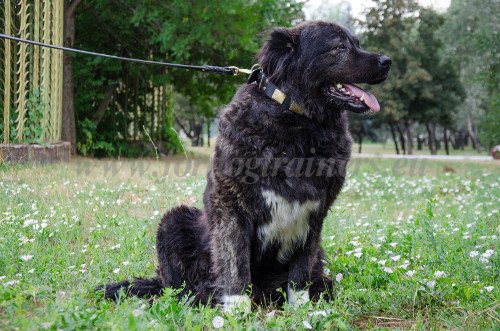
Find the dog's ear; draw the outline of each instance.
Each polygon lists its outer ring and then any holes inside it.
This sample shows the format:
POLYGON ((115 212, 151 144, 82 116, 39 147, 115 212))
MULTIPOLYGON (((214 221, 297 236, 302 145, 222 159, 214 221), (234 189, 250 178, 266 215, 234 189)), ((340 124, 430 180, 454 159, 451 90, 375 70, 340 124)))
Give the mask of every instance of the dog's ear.
POLYGON ((270 49, 279 52, 293 52, 296 48, 298 39, 298 35, 297 31, 293 29, 279 28, 274 28, 271 33, 268 41, 270 49))
POLYGON ((258 61, 261 67, 264 72, 274 84, 280 84, 282 80, 286 78, 287 72, 291 69, 290 65, 292 64, 290 60, 297 50, 299 37, 299 31, 296 29, 278 28, 274 28, 269 35, 269 38, 260 50, 257 56, 258 61))

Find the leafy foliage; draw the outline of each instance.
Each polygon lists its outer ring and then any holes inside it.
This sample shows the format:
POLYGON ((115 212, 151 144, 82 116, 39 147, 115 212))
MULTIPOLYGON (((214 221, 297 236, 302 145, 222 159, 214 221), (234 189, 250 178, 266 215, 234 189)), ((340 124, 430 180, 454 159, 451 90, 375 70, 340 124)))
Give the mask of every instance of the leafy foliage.
POLYGON ((460 65, 460 78, 467 91, 467 97, 458 115, 463 126, 468 126, 472 131, 479 123, 482 141, 488 148, 500 143, 499 123, 500 115, 500 78, 498 74, 500 70, 500 63, 498 59, 500 49, 499 26, 500 8, 497 1, 491 0, 484 1, 478 0, 452 0, 446 16, 446 20, 440 32, 444 37, 448 59, 455 59, 460 65))
POLYGON ((464 91, 457 75, 456 63, 449 60, 445 61, 442 54, 443 43, 439 35, 439 29, 444 21, 443 16, 429 9, 422 8, 414 0, 377 0, 366 16, 366 20, 359 22, 363 30, 364 43, 367 48, 373 51, 386 54, 394 61, 389 78, 384 84, 374 87, 375 94, 380 97, 383 108, 382 121, 396 127, 401 130, 400 126, 404 126, 406 137, 401 139, 402 143, 412 144, 411 133, 414 123, 419 123, 433 129, 428 130, 430 136, 435 135, 435 125, 439 124, 445 127, 453 127, 452 115, 455 111, 457 106, 464 97, 464 91))
MULTIPOLYGON (((110 1, 88 0, 82 10, 77 11, 76 38, 75 46, 96 51, 133 57, 155 59, 175 63, 249 67, 254 63, 253 55, 258 49, 261 33, 272 26, 279 25, 289 26, 293 21, 302 19, 302 3, 278 0, 269 0, 252 2, 242 1, 193 2, 177 1, 155 1, 141 2, 129 0, 110 1)), ((95 123, 94 135, 98 140, 110 143, 116 148, 127 141, 148 140, 147 136, 156 141, 163 141, 168 151, 177 151, 181 149, 177 135, 172 129, 174 115, 189 108, 195 111, 193 115, 203 122, 211 121, 215 115, 213 109, 229 101, 237 85, 243 83, 243 79, 183 70, 139 65, 88 57, 76 56, 74 60, 76 95, 75 103, 79 136, 87 136, 89 123, 83 120, 88 119, 95 123), (160 87, 168 91, 173 87, 176 93, 182 94, 191 106, 181 108, 165 93, 155 102, 160 87), (113 89, 111 102, 106 106, 105 102, 109 89, 113 89)), ((94 153, 91 148, 84 153, 94 153)))
MULTIPOLYGON (((44 135, 45 131, 49 126, 48 122, 44 122, 44 113, 47 107, 43 100, 41 89, 33 89, 30 94, 26 102, 26 112, 24 117, 25 121, 21 141, 25 144, 47 144, 46 138, 44 135)), ((17 125, 12 115, 10 121, 10 143, 16 143, 15 137, 17 136, 17 125)), ((4 128, 3 116, 0 116, 0 141, 3 141, 3 126, 4 128)), ((0 115, 4 115, 1 112, 0 115)))

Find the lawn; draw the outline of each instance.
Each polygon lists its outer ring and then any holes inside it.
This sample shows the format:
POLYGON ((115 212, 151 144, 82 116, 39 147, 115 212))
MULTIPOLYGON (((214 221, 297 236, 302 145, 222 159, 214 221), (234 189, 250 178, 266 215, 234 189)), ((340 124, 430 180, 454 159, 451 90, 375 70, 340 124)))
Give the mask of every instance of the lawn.
POLYGON ((202 156, 187 165, 182 156, 164 161, 138 160, 102 160, 78 159, 66 164, 39 166, 1 166, 0 174, 0 330, 23 329, 211 329, 217 327, 243 329, 355 329, 366 328, 498 330, 500 323, 499 244, 500 232, 500 164, 493 162, 469 162, 453 163, 444 161, 355 159, 350 163, 348 181, 324 224, 323 243, 327 253, 327 271, 336 282, 334 302, 320 302, 295 309, 289 306, 254 308, 250 315, 225 316, 220 310, 176 301, 171 290, 154 302, 132 298, 113 303, 102 299, 92 291, 96 285, 131 277, 153 275, 155 268, 154 233, 161 214, 171 207, 182 203, 199 206, 204 188, 207 157, 202 156))

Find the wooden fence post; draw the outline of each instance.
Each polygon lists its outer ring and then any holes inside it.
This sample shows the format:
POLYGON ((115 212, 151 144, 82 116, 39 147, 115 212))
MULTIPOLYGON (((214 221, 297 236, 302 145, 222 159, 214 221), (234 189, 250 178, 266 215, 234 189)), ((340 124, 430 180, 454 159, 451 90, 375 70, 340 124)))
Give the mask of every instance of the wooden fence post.
MULTIPOLYGON (((28 82, 29 68, 28 70, 29 62, 27 47, 27 43, 20 43, 18 53, 18 71, 16 72, 17 80, 17 89, 16 93, 17 97, 16 101, 17 107, 17 113, 16 142, 22 143, 24 139, 24 135, 26 118, 26 107, 28 96, 28 82)), ((26 0, 21 0, 19 3, 20 9, 18 14, 20 22, 20 37, 24 39, 29 39, 29 26, 28 19, 29 15, 28 10, 29 6, 26 0)))
MULTIPOLYGON (((4 110, 3 114, 4 118, 4 144, 8 144, 10 140, 10 104, 11 100, 10 96, 11 88, 11 42, 5 38, 4 43, 4 51, 5 55, 4 66, 4 110)), ((6 0, 4 6, 5 7, 4 14, 5 17, 4 22, 5 26, 4 28, 5 34, 10 35, 11 33, 11 7, 10 0, 6 0)))

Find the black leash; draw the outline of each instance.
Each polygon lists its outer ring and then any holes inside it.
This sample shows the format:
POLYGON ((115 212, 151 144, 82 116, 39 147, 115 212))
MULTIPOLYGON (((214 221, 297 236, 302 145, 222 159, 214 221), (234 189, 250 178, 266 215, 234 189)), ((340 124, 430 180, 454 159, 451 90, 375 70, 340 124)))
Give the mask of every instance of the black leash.
POLYGON ((175 68, 193 70, 197 71, 208 72, 225 75, 231 75, 233 76, 243 74, 249 75, 252 71, 247 69, 243 69, 233 66, 224 67, 204 65, 200 66, 192 65, 177 64, 158 61, 138 59, 93 52, 50 44, 40 42, 8 35, 0 33, 0 38, 29 44, 63 51, 95 56, 117 60, 153 65, 157 65, 175 68))
POLYGON ((255 82, 258 86, 265 94, 288 110, 300 115, 304 114, 301 106, 284 93, 266 77, 258 65, 254 65, 251 69, 243 69, 233 66, 224 67, 204 65, 200 66, 192 65, 177 64, 159 61, 147 60, 118 56, 88 51, 34 41, 0 33, 0 39, 5 39, 63 51, 112 59, 116 60, 132 62, 151 65, 157 65, 175 68, 192 70, 234 76, 244 74, 249 75, 247 83, 250 84, 255 82))

